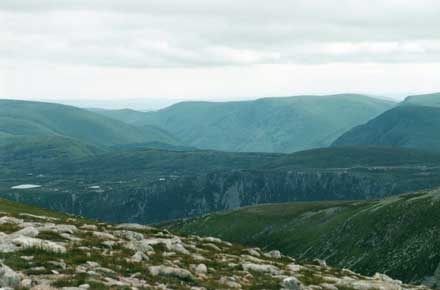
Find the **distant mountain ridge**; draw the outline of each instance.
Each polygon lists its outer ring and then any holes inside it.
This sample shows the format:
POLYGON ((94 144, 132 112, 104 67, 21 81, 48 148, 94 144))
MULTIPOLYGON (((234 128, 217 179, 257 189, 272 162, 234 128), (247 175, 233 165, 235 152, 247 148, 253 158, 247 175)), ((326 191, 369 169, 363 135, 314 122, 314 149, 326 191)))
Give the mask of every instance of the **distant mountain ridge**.
POLYGON ((153 126, 136 127, 86 110, 70 106, 51 103, 36 102, 12 100, 0 100, 0 132, 4 137, 11 136, 37 137, 58 136, 72 138, 85 143, 101 146, 107 146, 136 143, 159 142, 174 144, 178 143, 177 139, 164 130, 153 126))
POLYGON ((344 132, 373 118, 393 107, 395 103, 362 95, 348 94, 326 96, 302 96, 275 98, 265 98, 252 101, 218 102, 183 102, 155 112, 138 112, 129 110, 103 111, 97 112, 105 115, 137 126, 148 125, 154 125, 165 129, 190 146, 205 149, 245 152, 291 152, 314 148, 329 146, 332 142, 344 132))
POLYGON ((423 106, 440 107, 440 93, 432 93, 434 94, 416 95, 412 96, 408 96, 402 103, 402 105, 416 105, 423 106))

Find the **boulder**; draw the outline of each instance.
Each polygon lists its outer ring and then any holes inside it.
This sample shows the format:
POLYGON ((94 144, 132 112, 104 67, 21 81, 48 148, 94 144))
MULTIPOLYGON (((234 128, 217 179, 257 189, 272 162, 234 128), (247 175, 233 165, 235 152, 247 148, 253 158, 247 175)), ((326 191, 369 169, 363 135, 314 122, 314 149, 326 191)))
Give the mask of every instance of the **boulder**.
POLYGON ((114 231, 113 234, 118 237, 126 239, 132 241, 140 241, 144 239, 144 235, 140 233, 132 231, 126 230, 122 230, 118 231, 114 231))
POLYGON ((40 228, 39 229, 39 230, 44 231, 50 231, 58 233, 64 233, 73 234, 78 231, 78 229, 75 225, 59 224, 47 224, 40 228))
POLYGON ((299 290, 303 289, 303 287, 299 280, 297 278, 293 277, 288 277, 282 280, 281 285, 282 289, 289 290, 299 290))
POLYGON ((154 252, 154 250, 152 246, 145 240, 140 240, 142 241, 131 241, 125 244, 124 246, 128 249, 145 253, 146 252, 154 252))
POLYGON ((280 259, 282 257, 281 252, 277 250, 274 250, 264 254, 264 256, 269 258, 280 259))
POLYGON ((103 232, 94 231, 93 234, 96 237, 101 239, 110 240, 117 240, 117 238, 113 235, 109 233, 103 232))
POLYGON ((149 271, 152 276, 171 276, 176 277, 182 279, 192 279, 193 277, 191 273, 187 270, 181 268, 175 267, 166 266, 160 265, 162 266, 151 266, 149 267, 149 271))
POLYGON ((46 250, 46 251, 56 253, 66 253, 67 249, 63 246, 51 241, 43 240, 35 238, 20 236, 13 239, 12 243, 22 249, 35 248, 46 250))
POLYGON ((197 265, 194 269, 195 273, 198 274, 206 274, 208 271, 208 269, 206 265, 204 264, 201 264, 197 265))
POLYGON ((10 268, 6 265, 2 264, 0 264, 0 287, 8 287, 15 288, 19 286, 21 280, 21 276, 16 272, 10 268))
POLYGON ((259 253, 258 249, 254 248, 249 248, 251 249, 245 249, 244 251, 247 253, 252 256, 259 257, 261 256, 260 251, 259 253))
POLYGON ((327 264, 325 260, 320 260, 322 259, 315 258, 313 261, 314 264, 324 268, 327 268, 327 264))
POLYGON ((31 238, 38 236, 39 232, 40 231, 36 228, 31 226, 24 228, 10 235, 13 236, 18 236, 33 237, 31 238))
POLYGON ((24 221, 22 219, 18 219, 13 217, 5 216, 4 216, 0 218, 0 224, 16 224, 18 225, 23 224, 24 221))
POLYGON ((191 253, 180 243, 175 243, 177 244, 173 244, 167 245, 167 249, 171 251, 172 251, 186 255, 190 255, 191 253))
POLYGON ((281 274, 280 273, 280 271, 278 267, 272 265, 264 264, 244 263, 242 265, 243 270, 248 271, 252 271, 262 273, 269 273, 275 275, 281 274))
POLYGON ((147 261, 149 260, 148 256, 143 253, 138 251, 139 252, 137 252, 131 257, 130 257, 129 261, 134 262, 138 262, 147 261))
POLYGON ((98 227, 95 225, 89 224, 85 224, 81 226, 80 229, 85 230, 97 231, 98 227))

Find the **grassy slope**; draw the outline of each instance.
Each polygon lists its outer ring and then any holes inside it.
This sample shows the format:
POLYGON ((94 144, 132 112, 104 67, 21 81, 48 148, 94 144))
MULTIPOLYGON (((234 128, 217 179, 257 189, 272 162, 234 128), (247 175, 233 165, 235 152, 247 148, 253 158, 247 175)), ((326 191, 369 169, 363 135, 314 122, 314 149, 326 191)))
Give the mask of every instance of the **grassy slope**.
POLYGON ((90 174, 103 174, 108 178, 121 176, 130 174, 135 175, 151 174, 156 173, 171 174, 175 173, 187 175, 196 174, 205 174, 211 172, 225 170, 233 171, 238 170, 283 171, 294 169, 332 169, 379 166, 435 166, 440 164, 440 155, 407 149, 399 149, 375 147, 367 147, 341 148, 337 147, 311 150, 288 154, 262 153, 241 153, 201 150, 183 151, 172 151, 156 149, 135 148, 105 152, 87 156, 74 160, 71 165, 79 172, 90 174))
POLYGON ((384 113, 378 117, 365 124, 352 129, 335 141, 334 146, 366 146, 370 145, 400 147, 412 148, 433 151, 439 151, 440 145, 440 108, 419 106, 399 106, 384 113))
POLYGON ((317 257, 325 259, 332 265, 351 268, 362 273, 372 274, 376 271, 384 272, 406 281, 422 281, 427 276, 432 276, 440 262, 440 226, 438 222, 440 215, 440 189, 429 192, 425 192, 377 201, 353 202, 321 202, 265 205, 250 207, 228 212, 208 215, 204 217, 164 224, 167 228, 187 234, 212 235, 243 244, 260 246, 266 248, 277 248, 289 254, 306 259, 317 257))
MULTIPOLYGON (((294 276, 307 289, 324 283, 337 285, 337 289, 346 290, 359 289, 359 285, 368 285, 370 289, 394 289, 399 282, 384 283, 381 276, 365 277, 355 273, 326 266, 322 267, 315 263, 299 263, 289 256, 274 257, 266 256, 264 252, 254 249, 250 252, 248 248, 216 239, 206 239, 195 236, 176 236, 167 231, 150 227, 135 227, 128 225, 112 225, 54 212, 0 199, 0 217, 18 218, 24 222, 3 222, 0 226, 3 242, 9 245, 11 238, 21 237, 19 230, 32 227, 36 232, 36 238, 48 247, 26 246, 14 252, 6 252, 0 253, 2 263, 18 273, 21 279, 32 279, 33 289, 80 289, 80 285, 88 284, 90 290, 162 289, 166 288, 179 290, 194 289, 233 289, 222 282, 226 277, 242 285, 238 289, 251 290, 263 289, 272 290, 280 289, 280 283, 285 277, 294 276), (151 266, 171 266, 182 273, 183 268, 188 275, 165 274, 152 275, 151 266), (208 268, 207 274, 199 275, 193 267, 202 263, 208 268), (244 265, 261 265, 262 270, 253 269, 247 270, 244 265), (141 252, 148 257, 140 261, 135 259, 141 252), (263 270, 269 266, 274 273, 263 270), (113 241, 109 247, 109 240, 113 241), (64 252, 58 249, 65 248, 64 252)), ((3 284, 12 286, 14 279, 3 279, 3 284)), ((429 289, 408 285, 401 285, 406 289, 429 289)), ((21 287, 14 285, 14 289, 29 289, 29 287, 21 287)))
POLYGON ((2 199, 0 197, 0 212, 15 216, 16 215, 24 214, 28 214, 40 216, 44 216, 58 218, 68 218, 70 215, 42 208, 32 206, 23 204, 8 200, 2 199))
POLYGON ((2 168, 1 173, 4 174, 6 169, 12 178, 16 174, 19 176, 30 172, 41 171, 41 173, 58 171, 60 168, 69 169, 76 161, 89 159, 106 152, 108 149, 103 148, 83 143, 77 140, 56 135, 50 136, 34 136, 30 137, 20 136, 8 136, 0 139, 0 165, 2 168))
POLYGON ((327 146, 345 131, 374 117, 393 106, 394 103, 358 95, 336 95, 334 96, 302 96, 283 98, 267 98, 254 101, 232 102, 183 102, 159 111, 142 113, 124 110, 112 112, 106 111, 105 114, 126 122, 139 125, 146 124, 156 125, 164 128, 180 138, 185 143, 194 147, 231 151, 284 152, 290 152, 319 147, 327 146))
POLYGON ((13 168, 20 172, 26 173, 33 168, 38 171, 42 171, 48 174, 56 172, 73 177, 77 173, 83 173, 91 176, 104 175, 107 179, 122 178, 129 175, 134 176, 143 176, 156 173, 167 174, 204 174, 210 172, 222 170, 259 170, 270 171, 277 170, 332 169, 380 166, 429 166, 440 164, 440 155, 407 149, 387 148, 377 147, 327 148, 304 151, 291 154, 257 153, 239 153, 215 151, 195 150, 185 147, 181 150, 176 146, 177 151, 157 149, 148 149, 148 143, 137 146, 123 146, 116 148, 103 148, 85 144, 74 139, 57 136, 26 137, 5 135, 0 141, 0 163, 4 168, 13 168))
POLYGON ((56 104, 36 102, 5 100, 0 100, 0 132, 14 135, 27 136, 63 136, 73 138, 83 142, 98 145, 109 145, 158 141, 166 143, 175 143, 176 140, 170 136, 170 134, 160 129, 147 127, 140 128, 126 124, 122 122, 108 118, 92 112, 74 107, 56 104))

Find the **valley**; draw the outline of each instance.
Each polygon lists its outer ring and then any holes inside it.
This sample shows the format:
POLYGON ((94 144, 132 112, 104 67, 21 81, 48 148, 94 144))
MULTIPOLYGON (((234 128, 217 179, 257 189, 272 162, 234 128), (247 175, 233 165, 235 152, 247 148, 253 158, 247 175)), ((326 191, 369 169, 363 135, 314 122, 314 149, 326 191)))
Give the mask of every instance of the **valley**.
MULTIPOLYGON (((9 120, 0 126, 0 198, 113 224, 124 223, 152 224, 183 235, 211 236, 234 242, 240 247, 259 247, 264 251, 280 251, 307 265, 324 265, 324 260, 331 266, 353 270, 367 276, 374 276, 377 271, 411 284, 422 284, 436 289, 440 284, 436 218, 440 183, 440 155, 437 149, 437 108, 430 97, 410 98, 399 105, 353 95, 317 97, 316 102, 326 103, 326 112, 331 109, 347 113, 338 124, 348 124, 346 117, 358 114, 359 107, 369 112, 372 105, 378 110, 350 128, 340 127, 322 143, 285 143, 287 147, 262 146, 255 143, 249 147, 236 147, 234 139, 223 138, 231 147, 218 147, 190 141, 177 132, 194 132, 216 142, 211 134, 222 135, 214 130, 207 135, 188 120, 175 120, 186 127, 173 130, 163 124, 146 122, 153 115, 175 110, 222 106, 244 118, 243 108, 259 116, 267 113, 266 106, 271 103, 271 113, 278 115, 277 106, 289 104, 296 110, 302 110, 314 103, 307 97, 265 99, 237 104, 182 103, 161 112, 87 110, 47 103, 0 101, 0 117, 9 120), (227 151, 212 150, 218 148, 231 149, 227 151), (62 122, 55 122, 63 115, 62 122)), ((309 140, 298 132, 309 132, 316 141, 329 132, 316 127, 316 116, 304 114, 304 126, 292 119, 285 120, 300 126, 301 130, 285 128, 292 135, 284 135, 290 140, 309 140)), ((282 280, 265 277, 264 281, 248 282, 240 280, 245 289, 261 289, 263 284, 277 290, 282 280)), ((264 122, 274 130, 281 124, 264 122)), ((336 289, 357 289, 345 284, 336 289)), ((250 131, 242 131, 239 135, 254 136, 250 131)), ((222 131, 229 132, 228 127, 221 127, 222 131)), ((214 275, 213 280, 223 279, 214 275)))

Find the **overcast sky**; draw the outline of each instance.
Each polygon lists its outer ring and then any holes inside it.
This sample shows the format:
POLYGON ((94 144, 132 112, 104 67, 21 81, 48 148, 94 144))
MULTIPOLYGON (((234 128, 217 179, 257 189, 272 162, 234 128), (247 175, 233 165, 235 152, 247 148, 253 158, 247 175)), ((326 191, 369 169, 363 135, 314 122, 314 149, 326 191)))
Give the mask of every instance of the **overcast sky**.
POLYGON ((280 0, 82 0, 0 0, 0 97, 28 99, 167 99, 244 99, 271 96, 352 92, 382 95, 398 98, 410 94, 440 91, 440 0, 280 0))

